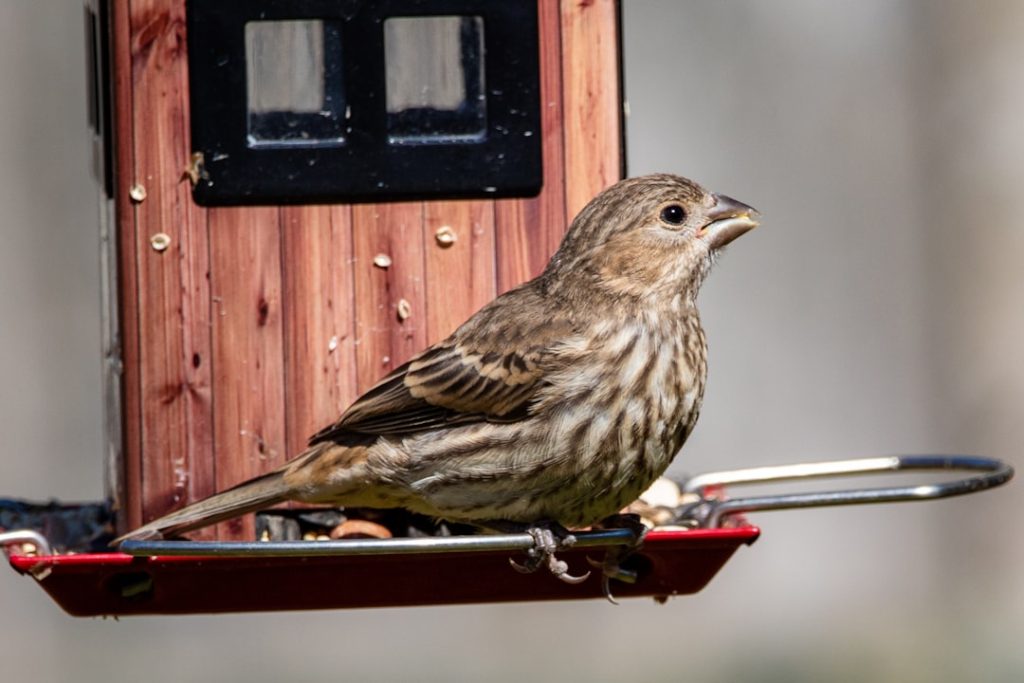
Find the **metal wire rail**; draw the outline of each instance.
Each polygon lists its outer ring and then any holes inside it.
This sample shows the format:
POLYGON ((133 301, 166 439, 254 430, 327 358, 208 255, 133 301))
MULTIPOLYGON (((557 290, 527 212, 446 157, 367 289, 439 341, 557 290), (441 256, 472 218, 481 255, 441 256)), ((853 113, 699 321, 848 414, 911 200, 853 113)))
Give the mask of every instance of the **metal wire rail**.
POLYGON ((713 528, 721 526, 725 517, 750 512, 815 507, 932 500, 977 492, 1002 485, 1013 477, 1014 471, 1010 465, 996 459, 963 455, 896 456, 764 467, 708 473, 696 476, 684 483, 684 492, 700 494, 701 501, 676 509, 679 522, 703 528, 713 528), (717 499, 705 496, 708 490, 719 487, 831 477, 893 473, 907 471, 973 471, 981 474, 941 483, 773 495, 728 499, 717 499))
MULTIPOLYGON (((205 556, 248 557, 356 556, 432 553, 452 553, 530 550, 536 542, 530 534, 473 535, 442 537, 376 539, 357 539, 322 541, 209 542, 155 540, 151 541, 125 541, 120 548, 123 553, 139 556, 153 555, 201 557, 205 556)), ((594 548, 633 544, 637 537, 629 528, 574 533, 577 540, 572 548, 594 548)))

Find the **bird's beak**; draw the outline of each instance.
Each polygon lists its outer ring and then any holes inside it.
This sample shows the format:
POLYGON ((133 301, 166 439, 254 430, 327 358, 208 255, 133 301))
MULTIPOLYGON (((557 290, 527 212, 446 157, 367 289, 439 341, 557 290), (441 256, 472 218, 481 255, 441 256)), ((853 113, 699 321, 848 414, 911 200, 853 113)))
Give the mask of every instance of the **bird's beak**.
POLYGON ((759 212, 752 207, 725 195, 715 194, 716 204, 706 213, 707 221, 703 227, 699 230, 697 236, 706 240, 712 249, 720 249, 735 239, 758 225, 760 216, 759 212))

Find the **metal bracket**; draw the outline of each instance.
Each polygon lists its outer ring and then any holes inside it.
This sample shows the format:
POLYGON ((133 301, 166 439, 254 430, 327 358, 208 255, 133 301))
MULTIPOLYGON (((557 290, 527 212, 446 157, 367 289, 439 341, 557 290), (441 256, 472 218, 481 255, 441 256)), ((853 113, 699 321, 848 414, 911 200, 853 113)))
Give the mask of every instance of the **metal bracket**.
POLYGON ((684 483, 683 492, 700 494, 700 501, 676 509, 676 522, 682 525, 716 529, 730 516, 748 512, 815 507, 929 500, 967 494, 1003 485, 1013 477, 1013 467, 996 459, 964 455, 930 456, 895 456, 763 467, 708 473, 696 476, 684 483), (831 477, 912 471, 972 471, 985 473, 942 483, 773 495, 729 499, 715 498, 713 490, 719 487, 831 477))

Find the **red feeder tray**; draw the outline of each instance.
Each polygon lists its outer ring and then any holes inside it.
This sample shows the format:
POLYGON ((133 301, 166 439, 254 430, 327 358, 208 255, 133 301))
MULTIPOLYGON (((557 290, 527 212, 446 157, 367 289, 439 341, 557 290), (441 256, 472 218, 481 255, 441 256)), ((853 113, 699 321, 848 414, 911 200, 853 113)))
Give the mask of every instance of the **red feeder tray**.
MULTIPOLYGON (((0 533, 0 545, 13 549, 34 544, 38 555, 12 553, 10 561, 15 571, 32 576, 63 609, 75 616, 212 613, 600 598, 604 595, 600 571, 580 585, 565 584, 541 570, 528 576, 513 571, 507 561, 533 546, 529 534, 320 541, 235 542, 127 541, 121 553, 51 555, 46 539, 33 530, 0 533)), ((889 457, 757 468, 700 475, 683 484, 693 501, 670 510, 677 526, 656 528, 647 534, 640 549, 622 562, 636 577, 635 583, 611 582, 617 597, 690 595, 702 589, 741 545, 750 545, 761 532, 734 516, 745 512, 817 506, 923 500, 966 494, 1001 485, 1011 478, 1014 470, 998 460, 968 456, 895 456, 889 457), (831 476, 897 472, 905 470, 966 470, 983 472, 951 482, 727 499, 721 487, 831 476), (721 526, 725 518, 733 519, 728 529, 721 526)), ((634 544, 635 534, 627 528, 578 533, 576 546, 559 554, 576 574, 586 565, 585 556, 600 560, 604 551, 634 544)))
MULTIPOLYGON (((280 557, 240 557, 132 556, 124 553, 35 556, 13 555, 9 561, 18 572, 34 576, 42 588, 68 613, 75 616, 212 613, 450 604, 591 598, 604 597, 598 572, 581 585, 568 585, 542 571, 524 576, 509 567, 509 551, 475 552, 421 552, 414 559, 407 554, 280 557)), ((640 570, 636 584, 614 583, 617 597, 686 595, 701 590, 741 545, 753 543, 761 532, 755 527, 678 531, 652 531, 645 539, 643 550, 630 562, 640 570)), ((585 566, 585 549, 573 549, 560 554, 574 569, 585 566)))

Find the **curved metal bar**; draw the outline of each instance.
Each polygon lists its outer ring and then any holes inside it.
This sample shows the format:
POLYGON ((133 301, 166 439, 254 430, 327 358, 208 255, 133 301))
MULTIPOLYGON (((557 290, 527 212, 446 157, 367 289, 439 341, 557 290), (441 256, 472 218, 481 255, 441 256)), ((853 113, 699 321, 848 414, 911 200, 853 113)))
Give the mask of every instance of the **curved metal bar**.
POLYGON ((1002 485, 1011 479, 1014 473, 1013 468, 1004 462, 995 459, 963 455, 929 456, 898 456, 756 468, 705 474, 691 479, 683 488, 690 492, 701 492, 711 486, 734 485, 837 476, 858 475, 916 470, 946 471, 978 471, 986 473, 943 483, 750 497, 725 500, 706 499, 686 510, 687 516, 701 527, 719 527, 724 517, 746 512, 813 507, 928 500, 968 494, 1002 485))
POLYGON ((682 485, 682 491, 690 493, 698 493, 709 487, 791 480, 877 473, 900 470, 900 456, 881 457, 758 467, 706 473, 697 475, 685 481, 682 485))
MULTIPOLYGON (((120 547, 121 551, 135 556, 212 556, 279 557, 375 555, 388 554, 451 553, 494 551, 523 551, 534 547, 535 541, 531 535, 515 534, 383 539, 361 539, 317 541, 223 542, 154 540, 150 541, 124 541, 120 547)), ((629 529, 611 529, 598 531, 576 533, 574 548, 590 548, 635 544, 635 533, 629 529)))
POLYGON ((14 545, 27 544, 31 544, 35 546, 37 555, 44 556, 48 556, 52 554, 52 549, 47 539, 37 531, 29 529, 24 529, 5 532, 0 532, 0 546, 5 550, 14 545))

